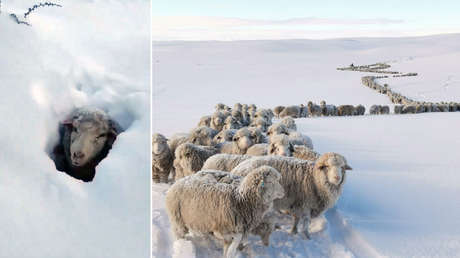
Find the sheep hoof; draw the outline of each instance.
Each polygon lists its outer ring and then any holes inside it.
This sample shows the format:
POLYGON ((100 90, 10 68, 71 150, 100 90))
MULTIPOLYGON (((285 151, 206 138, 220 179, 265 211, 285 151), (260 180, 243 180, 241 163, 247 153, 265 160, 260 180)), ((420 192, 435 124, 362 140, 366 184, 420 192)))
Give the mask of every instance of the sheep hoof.
POLYGON ((309 232, 308 231, 304 231, 300 234, 307 240, 311 240, 311 236, 309 232))

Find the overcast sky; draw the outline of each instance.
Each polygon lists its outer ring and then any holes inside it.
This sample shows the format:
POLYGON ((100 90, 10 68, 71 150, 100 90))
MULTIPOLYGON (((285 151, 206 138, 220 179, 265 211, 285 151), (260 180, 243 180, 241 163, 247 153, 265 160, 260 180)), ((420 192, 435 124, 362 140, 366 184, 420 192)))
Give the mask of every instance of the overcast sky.
POLYGON ((153 0, 152 4, 153 14, 153 40, 231 40, 264 39, 306 38, 313 39, 348 37, 390 37, 427 35, 447 33, 460 33, 460 0, 446 0, 430 1, 418 0, 396 0, 374 1, 353 0, 343 1, 336 0, 308 1, 295 0, 283 1, 267 0, 263 1, 255 0, 234 0, 230 1, 214 0, 153 0))

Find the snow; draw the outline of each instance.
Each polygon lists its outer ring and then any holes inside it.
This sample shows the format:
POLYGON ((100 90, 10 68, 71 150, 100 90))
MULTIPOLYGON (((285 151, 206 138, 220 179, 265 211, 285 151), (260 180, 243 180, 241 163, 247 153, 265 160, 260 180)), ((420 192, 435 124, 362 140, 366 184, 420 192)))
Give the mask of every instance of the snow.
POLYGON ((58 1, 63 7, 46 7, 38 9, 29 16, 28 21, 32 26, 18 25, 7 14, 12 12, 20 15, 35 2, 25 1, 2 1, 2 12, 0 16, 0 77, 2 122, 0 132, 0 207, 2 211, 0 218, 0 257, 150 257, 150 196, 150 116, 148 111, 150 104, 149 80, 150 70, 149 1, 134 0, 127 3, 120 1, 58 1), (119 136, 108 156, 98 165, 95 179, 90 183, 84 183, 56 170, 53 162, 47 154, 57 139, 57 123, 73 108, 87 105, 104 109, 126 130, 119 136))
MULTIPOLYGON (((290 219, 280 217, 281 229, 272 234, 270 247, 264 247, 258 237, 251 236, 249 246, 236 257, 460 257, 460 201, 459 151, 460 137, 458 133, 460 112, 454 113, 427 113, 423 114, 312 118, 296 119, 298 130, 312 138, 315 148, 319 152, 338 152, 346 157, 353 170, 349 172, 342 196, 335 207, 311 224, 312 240, 307 241, 299 236, 289 235, 290 219)), ((231 106, 236 102, 253 103, 260 107, 306 103, 309 99, 318 102, 323 99, 332 104, 364 104, 367 109, 373 104, 390 104, 389 98, 361 85, 360 77, 370 73, 336 71, 337 67, 386 61, 392 66, 389 70, 419 73, 417 77, 390 78, 381 81, 416 100, 445 101, 460 101, 457 83, 460 73, 454 63, 460 52, 460 34, 451 34, 412 38, 360 38, 356 39, 205 42, 188 42, 174 41, 153 43, 153 130, 168 136, 178 132, 187 132, 197 124, 200 117, 212 113, 218 101, 231 106)), ((220 257, 222 250, 218 242, 200 237, 183 240, 173 240, 164 206, 164 198, 168 185, 154 184, 152 190, 154 215, 152 233, 161 236, 153 239, 153 257, 220 257)))

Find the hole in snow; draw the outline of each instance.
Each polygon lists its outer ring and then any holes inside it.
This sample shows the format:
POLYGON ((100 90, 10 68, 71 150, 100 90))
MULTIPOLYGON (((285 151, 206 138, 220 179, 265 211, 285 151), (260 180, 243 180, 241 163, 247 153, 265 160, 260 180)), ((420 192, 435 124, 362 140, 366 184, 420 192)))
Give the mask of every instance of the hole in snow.
POLYGON ((126 114, 121 116, 116 112, 115 116, 109 116, 108 112, 95 108, 85 107, 75 109, 62 120, 58 123, 58 137, 49 137, 48 142, 49 149, 47 152, 49 156, 54 162, 57 170, 65 173, 74 178, 87 182, 92 181, 96 173, 96 166, 108 155, 111 148, 118 135, 125 130, 130 127, 135 117, 131 114, 126 114), (116 118, 113 117, 120 118, 121 125, 116 118))

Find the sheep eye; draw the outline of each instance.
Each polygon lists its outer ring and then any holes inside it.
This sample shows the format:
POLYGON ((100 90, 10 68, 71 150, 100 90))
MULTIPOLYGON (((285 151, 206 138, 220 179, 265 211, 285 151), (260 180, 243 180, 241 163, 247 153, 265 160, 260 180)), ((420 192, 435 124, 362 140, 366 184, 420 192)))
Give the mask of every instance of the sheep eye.
POLYGON ((271 132, 267 132, 267 135, 271 135, 271 132))
POLYGON ((240 139, 237 137, 232 139, 234 140, 232 141, 238 141, 240 139))
POLYGON ((108 136, 107 135, 107 133, 105 133, 98 135, 96 138, 98 139, 104 137, 108 136))
POLYGON ((219 140, 222 138, 219 136, 216 138, 219 140))

